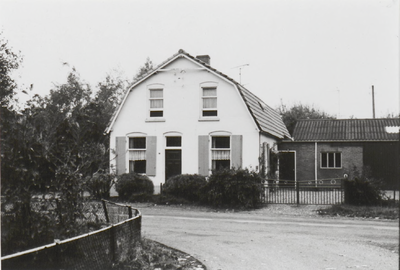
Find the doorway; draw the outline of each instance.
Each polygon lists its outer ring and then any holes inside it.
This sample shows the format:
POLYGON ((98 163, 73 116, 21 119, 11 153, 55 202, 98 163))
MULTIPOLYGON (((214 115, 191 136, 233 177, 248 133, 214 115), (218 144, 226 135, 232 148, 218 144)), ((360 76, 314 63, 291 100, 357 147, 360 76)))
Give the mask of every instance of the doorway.
POLYGON ((289 151, 282 152, 284 151, 280 152, 279 153, 279 185, 282 186, 295 186, 296 177, 295 172, 295 152, 289 151))
POLYGON ((171 177, 176 175, 180 175, 182 171, 182 154, 180 149, 178 150, 165 150, 165 180, 169 179, 171 177))

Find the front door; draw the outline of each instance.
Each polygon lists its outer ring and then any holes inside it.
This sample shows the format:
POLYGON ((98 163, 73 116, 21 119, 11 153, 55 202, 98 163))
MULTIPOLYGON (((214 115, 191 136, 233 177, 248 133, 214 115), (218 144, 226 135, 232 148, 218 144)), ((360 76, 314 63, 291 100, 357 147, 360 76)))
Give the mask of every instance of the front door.
POLYGON ((280 178, 279 185, 282 186, 295 186, 295 152, 279 152, 279 180, 280 178))
POLYGON ((166 180, 173 176, 181 174, 181 164, 182 166, 181 157, 181 150, 165 150, 165 172, 166 180))

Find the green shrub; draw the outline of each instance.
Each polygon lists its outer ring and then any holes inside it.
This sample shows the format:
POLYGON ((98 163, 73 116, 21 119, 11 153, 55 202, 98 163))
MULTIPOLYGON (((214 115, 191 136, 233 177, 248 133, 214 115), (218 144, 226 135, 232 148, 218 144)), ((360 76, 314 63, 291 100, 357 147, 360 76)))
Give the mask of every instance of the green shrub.
POLYGON ((100 199, 104 198, 106 199, 110 197, 110 189, 112 184, 115 177, 115 175, 108 173, 95 173, 92 177, 88 177, 86 180, 86 186, 90 194, 97 199, 100 199))
POLYGON ((163 186, 163 192, 166 195, 171 195, 177 198, 184 199, 191 202, 198 202, 200 199, 200 192, 201 188, 205 186, 207 182, 205 177, 195 174, 182 174, 184 175, 179 175, 169 178, 163 186))
POLYGON ((215 207, 249 208, 256 208, 261 204, 262 182, 262 178, 255 172, 251 172, 247 169, 227 169, 223 170, 215 171, 209 178, 207 183, 202 190, 203 195, 202 200, 205 203, 215 207))
POLYGON ((381 187, 380 182, 378 181, 362 177, 356 177, 352 180, 344 180, 345 196, 345 203, 351 205, 362 205, 367 206, 378 205, 382 203, 384 199, 384 196, 381 187))
POLYGON ((154 191, 154 186, 152 181, 148 177, 144 175, 140 175, 136 173, 130 173, 126 174, 119 175, 116 185, 116 191, 118 192, 120 199, 127 200, 131 199, 132 195, 137 195, 142 193, 152 195, 154 191))

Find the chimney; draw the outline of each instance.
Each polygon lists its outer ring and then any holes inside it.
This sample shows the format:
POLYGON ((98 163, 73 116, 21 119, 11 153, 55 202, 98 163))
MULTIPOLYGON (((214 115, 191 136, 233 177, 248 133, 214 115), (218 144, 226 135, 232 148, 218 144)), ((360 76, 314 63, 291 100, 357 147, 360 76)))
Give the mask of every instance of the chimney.
POLYGON ((210 56, 208 55, 200 55, 196 56, 197 59, 207 64, 208 65, 210 65, 210 56))

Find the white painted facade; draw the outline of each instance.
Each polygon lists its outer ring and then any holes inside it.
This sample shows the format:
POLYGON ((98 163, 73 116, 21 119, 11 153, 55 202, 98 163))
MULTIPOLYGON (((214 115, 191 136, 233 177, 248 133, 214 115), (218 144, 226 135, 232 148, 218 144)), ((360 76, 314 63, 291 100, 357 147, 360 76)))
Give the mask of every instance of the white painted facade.
POLYGON ((108 131, 110 135, 110 166, 114 169, 118 166, 117 162, 125 162, 118 174, 129 172, 129 161, 128 146, 130 137, 152 137, 155 144, 155 171, 149 177, 153 182, 156 188, 166 181, 166 149, 181 149, 181 174, 202 174, 199 165, 203 153, 208 154, 208 176, 211 172, 211 147, 202 150, 199 140, 199 136, 208 136, 211 143, 211 136, 235 136, 240 138, 240 143, 236 147, 242 148, 235 151, 231 150, 231 155, 240 155, 240 162, 234 162, 231 156, 231 166, 254 169, 258 171, 260 150, 264 142, 271 147, 277 143, 277 138, 261 133, 235 83, 230 80, 188 57, 181 55, 157 69, 152 75, 132 86, 112 121, 108 131), (202 117, 203 104, 202 89, 209 86, 217 88, 217 116, 202 117), (163 117, 150 117, 150 89, 163 89, 163 117), (181 147, 166 147, 166 136, 181 136, 181 147), (117 155, 121 152, 121 148, 117 151, 117 138, 126 138, 119 147, 123 148, 124 143, 126 152, 119 161, 117 155))

